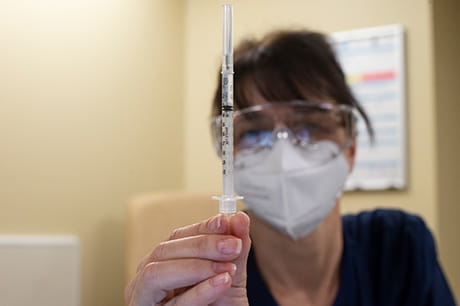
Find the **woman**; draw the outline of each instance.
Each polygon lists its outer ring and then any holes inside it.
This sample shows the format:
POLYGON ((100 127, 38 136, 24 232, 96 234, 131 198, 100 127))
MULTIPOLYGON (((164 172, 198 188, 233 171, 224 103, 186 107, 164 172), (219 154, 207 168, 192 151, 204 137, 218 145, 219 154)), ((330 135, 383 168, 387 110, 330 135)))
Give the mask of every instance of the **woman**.
MULTIPOLYGON (((437 259, 433 238, 421 218, 394 210, 379 210, 341 217, 339 207, 339 198, 347 176, 353 167, 356 148, 355 115, 361 115, 372 138, 372 129, 366 114, 354 98, 347 85, 342 71, 326 38, 322 34, 306 31, 273 32, 260 41, 252 40, 243 42, 235 52, 235 101, 234 134, 235 156, 235 187, 247 206, 247 215, 241 212, 228 219, 221 215, 174 231, 170 238, 156 247, 140 264, 135 278, 126 289, 126 300, 130 306, 159 305, 364 305, 455 305, 437 259)), ((220 140, 219 119, 221 90, 219 85, 214 98, 213 113, 216 117, 213 127, 217 148, 220 140)))

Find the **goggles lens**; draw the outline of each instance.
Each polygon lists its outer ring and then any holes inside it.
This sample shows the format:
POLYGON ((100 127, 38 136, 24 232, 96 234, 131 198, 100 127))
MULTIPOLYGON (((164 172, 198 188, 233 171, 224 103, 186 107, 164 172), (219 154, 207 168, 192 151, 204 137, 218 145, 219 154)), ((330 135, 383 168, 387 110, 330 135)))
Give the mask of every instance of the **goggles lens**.
MULTIPOLYGON (((287 137, 294 145, 310 150, 314 149, 316 144, 326 141, 334 143, 342 150, 351 143, 353 136, 353 108, 346 105, 327 103, 315 103, 304 101, 292 101, 281 103, 267 103, 247 108, 234 112, 234 152, 238 154, 244 151, 251 151, 255 152, 271 148, 276 140, 287 137)), ((217 116, 212 122, 211 126, 214 144, 217 152, 221 158, 221 141, 222 137, 221 124, 221 117, 217 116)))

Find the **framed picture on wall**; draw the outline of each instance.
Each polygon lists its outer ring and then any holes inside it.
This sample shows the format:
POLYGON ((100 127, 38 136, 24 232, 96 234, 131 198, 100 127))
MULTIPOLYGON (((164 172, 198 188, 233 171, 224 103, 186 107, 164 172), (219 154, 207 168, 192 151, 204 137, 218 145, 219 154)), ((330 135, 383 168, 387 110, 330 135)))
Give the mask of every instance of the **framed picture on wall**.
POLYGON ((375 143, 371 143, 364 121, 358 115, 357 128, 357 155, 354 169, 346 184, 346 190, 365 190, 404 189, 407 185, 406 148, 406 133, 404 47, 404 33, 402 25, 390 25, 378 27, 368 28, 349 31, 337 32, 330 35, 338 58, 346 75, 347 81, 355 96, 369 116, 375 132, 375 143))

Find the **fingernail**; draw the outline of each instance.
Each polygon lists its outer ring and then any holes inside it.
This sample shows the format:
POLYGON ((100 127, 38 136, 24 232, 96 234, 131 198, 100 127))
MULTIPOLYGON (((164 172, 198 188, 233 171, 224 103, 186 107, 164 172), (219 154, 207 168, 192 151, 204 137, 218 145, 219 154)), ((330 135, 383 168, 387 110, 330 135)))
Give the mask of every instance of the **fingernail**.
POLYGON ((213 232, 218 232, 221 226, 221 215, 218 215, 213 218, 212 219, 209 223, 209 230, 213 232))
POLYGON ((234 263, 222 262, 214 262, 212 267, 215 273, 218 273, 229 272, 231 276, 235 275, 236 270, 236 266, 234 263))
POLYGON ((242 243, 241 239, 232 238, 219 241, 217 246, 219 251, 223 254, 229 255, 232 254, 239 254, 241 251, 242 247, 242 243))
POLYGON ((210 280, 211 285, 216 287, 224 284, 228 282, 230 278, 228 273, 226 273, 218 275, 210 280))
POLYGON ((236 274, 237 267, 236 264, 232 263, 231 264, 231 268, 230 275, 233 276, 236 274))
POLYGON ((247 219, 249 220, 250 219, 248 215, 246 215, 248 214, 242 211, 240 211, 237 213, 243 216, 247 219))

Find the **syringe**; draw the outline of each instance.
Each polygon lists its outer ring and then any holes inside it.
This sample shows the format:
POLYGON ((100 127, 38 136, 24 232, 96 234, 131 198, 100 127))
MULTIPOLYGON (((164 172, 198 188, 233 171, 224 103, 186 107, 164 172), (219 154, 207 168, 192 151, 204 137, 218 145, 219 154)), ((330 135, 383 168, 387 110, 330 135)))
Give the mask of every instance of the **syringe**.
POLYGON ((233 44, 232 21, 233 18, 232 5, 226 3, 223 7, 223 37, 222 78, 222 112, 221 116, 222 132, 222 157, 223 179, 223 192, 222 196, 212 198, 220 200, 219 212, 228 215, 236 213, 236 201, 243 197, 234 195, 233 168, 233 73, 233 44))

